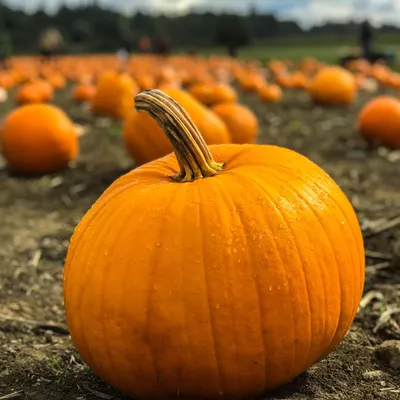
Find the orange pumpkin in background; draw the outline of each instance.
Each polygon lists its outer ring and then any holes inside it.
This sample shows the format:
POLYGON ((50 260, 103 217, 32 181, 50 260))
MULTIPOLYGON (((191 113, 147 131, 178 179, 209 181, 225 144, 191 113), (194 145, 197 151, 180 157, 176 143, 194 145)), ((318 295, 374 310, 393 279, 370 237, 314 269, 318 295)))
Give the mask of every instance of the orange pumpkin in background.
POLYGON ((64 77, 60 74, 53 74, 48 77, 47 80, 51 86, 55 89, 63 89, 66 85, 66 81, 64 77))
POLYGON ((207 106, 211 106, 219 103, 236 102, 238 98, 238 95, 235 89, 231 85, 223 83, 211 82, 209 83, 200 83, 193 85, 189 88, 189 93, 193 96, 199 101, 203 104, 207 106))
POLYGON ((42 101, 45 102, 50 102, 53 98, 54 94, 54 90, 50 83, 47 81, 43 79, 38 79, 33 81, 32 82, 32 83, 40 95, 42 101))
POLYGON ((78 102, 88 102, 92 100, 95 95, 96 91, 96 87, 93 85, 88 83, 84 84, 85 83, 78 83, 74 88, 72 94, 73 99, 78 102))
POLYGON ((19 107, 6 116, 1 127, 0 139, 4 157, 10 170, 28 174, 41 174, 54 172, 68 166, 69 162, 75 158, 78 152, 78 141, 74 124, 61 109, 52 105, 44 104, 30 104, 19 107))
POLYGON ((334 66, 328 66, 319 70, 311 82, 308 88, 310 94, 312 98, 316 103, 330 105, 347 105, 352 103, 357 93, 357 84, 354 75, 342 67, 334 66))
POLYGON ((96 91, 92 101, 92 111, 97 114, 101 114, 118 119, 124 119, 132 109, 134 96, 139 90, 135 82, 127 74, 110 71, 102 74, 97 82, 96 91))
POLYGON ((33 103, 41 103, 43 102, 41 93, 39 92, 34 84, 29 82, 30 83, 25 83, 18 87, 16 92, 15 95, 15 100, 18 105, 28 104, 33 103))
POLYGON ((283 97, 283 93, 281 87, 275 84, 269 84, 260 88, 258 91, 259 96, 262 101, 270 103, 277 103, 281 101, 283 97))
POLYGON ((175 153, 142 166, 119 178, 103 193, 79 223, 70 242, 63 275, 66 319, 73 342, 83 358, 100 377, 126 394, 139 399, 176 399, 178 395, 184 399, 249 399, 288 382, 335 349, 349 329, 357 310, 363 289, 365 261, 362 235, 354 210, 343 192, 325 172, 305 157, 289 149, 264 145, 220 145, 207 147, 191 118, 177 103, 160 91, 145 91, 135 97, 137 112, 147 112, 158 122, 170 140, 175 153))
MULTIPOLYGON (((164 156, 173 151, 171 144, 155 120, 145 114, 132 110, 125 121, 123 130, 125 147, 133 159, 140 165, 164 156)), ((200 130, 207 144, 215 144, 230 143, 231 139, 227 128, 223 121, 215 114, 210 110, 200 103, 188 93, 183 90, 165 87, 164 91, 185 107, 187 111, 200 130)))
POLYGON ((379 96, 366 104, 362 109, 359 115, 358 122, 358 128, 363 137, 371 144, 381 144, 391 148, 400 149, 400 100, 394 97, 388 96, 379 96))
POLYGON ((256 116, 252 110, 245 106, 237 103, 222 103, 212 107, 212 111, 226 124, 233 143, 238 144, 255 143, 258 131, 258 121, 256 116))

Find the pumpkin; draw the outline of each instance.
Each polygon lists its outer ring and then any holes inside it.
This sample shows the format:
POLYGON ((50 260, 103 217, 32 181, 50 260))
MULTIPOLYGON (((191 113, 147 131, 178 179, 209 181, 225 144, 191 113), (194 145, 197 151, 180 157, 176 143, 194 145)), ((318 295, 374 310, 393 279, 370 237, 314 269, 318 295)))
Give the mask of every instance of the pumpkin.
POLYGON ((66 85, 66 81, 64 77, 60 74, 52 74, 54 75, 50 75, 47 79, 50 85, 55 89, 63 89, 66 85))
POLYGON ((64 112, 60 108, 46 104, 29 104, 20 107, 11 112, 3 121, 0 138, 4 156, 10 170, 23 173, 34 174, 51 173, 66 167, 76 157, 78 150, 78 141, 74 125, 64 112))
POLYGON ((126 74, 112 71, 110 72, 106 72, 101 75, 96 86, 96 92, 92 100, 92 111, 97 114, 103 114, 117 119, 121 119, 125 118, 132 108, 133 99, 138 90, 136 83, 126 74))
POLYGON ((357 84, 353 74, 341 67, 335 66, 329 66, 319 70, 309 85, 308 89, 312 98, 316 103, 330 105, 346 105, 352 103, 357 93, 357 84))
POLYGON ((15 94, 15 99, 18 105, 33 103, 39 103, 43 102, 41 93, 38 91, 34 84, 30 83, 25 83, 20 86, 17 90, 15 94))
POLYGON ((290 381, 336 347, 350 327, 357 310, 364 284, 364 253, 362 236, 356 216, 344 193, 323 170, 303 156, 288 149, 264 145, 219 145, 207 147, 193 121, 177 102, 158 90, 141 92, 135 98, 136 109, 155 118, 170 140, 175 152, 138 168, 119 178, 104 192, 78 224, 70 241, 63 276, 66 319, 73 342, 85 361, 102 378, 126 394, 141 399, 172 399, 178 396, 187 399, 247 399, 290 381))
POLYGON ((267 84, 259 89, 258 92, 260 99, 265 102, 273 103, 277 103, 281 101, 282 100, 283 94, 282 90, 278 85, 274 84, 267 84))
POLYGON ((258 121, 256 116, 252 110, 245 106, 237 103, 221 103, 213 107, 212 110, 215 114, 223 120, 227 127, 233 143, 240 144, 251 143, 255 142, 258 130, 258 121))
POLYGON ((363 137, 371 144, 382 144, 391 148, 400 148, 400 100, 394 97, 388 96, 379 96, 367 103, 362 109, 359 115, 358 122, 358 128, 363 137))
POLYGON ((140 74, 135 77, 135 81, 136 81, 138 85, 140 90, 150 89, 156 87, 156 81, 155 77, 150 74, 140 74))
POLYGON ((235 90, 231 85, 223 83, 197 83, 199 84, 192 85, 189 89, 189 93, 193 96, 199 101, 205 105, 210 106, 220 103, 231 102, 236 102, 238 98, 237 92, 235 90))
MULTIPOLYGON (((163 132, 156 122, 146 114, 132 110, 124 122, 123 133, 125 146, 128 152, 138 165, 140 165, 164 156, 171 152, 173 148, 163 132)), ((207 144, 219 144, 232 142, 228 130, 226 126, 222 120, 188 93, 182 90, 164 86, 163 91, 183 105, 193 120, 200 130, 207 144)))
POLYGON ((92 100, 95 95, 96 91, 96 89, 94 85, 88 83, 84 84, 85 83, 78 83, 74 88, 72 94, 73 99, 78 102, 88 102, 92 100))
POLYGON ((52 86, 51 86, 49 82, 43 79, 38 79, 31 82, 34 86, 36 91, 40 94, 41 100, 44 102, 48 102, 52 100, 54 95, 54 90, 52 86))

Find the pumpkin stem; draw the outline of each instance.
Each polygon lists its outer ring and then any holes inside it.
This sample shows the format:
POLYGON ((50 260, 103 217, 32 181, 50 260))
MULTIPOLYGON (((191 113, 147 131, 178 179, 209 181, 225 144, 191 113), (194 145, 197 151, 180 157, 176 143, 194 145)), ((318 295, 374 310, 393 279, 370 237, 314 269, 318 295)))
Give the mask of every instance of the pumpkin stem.
POLYGON ((151 90, 144 90, 135 96, 135 107, 138 112, 145 112, 155 119, 169 139, 171 143, 180 167, 180 172, 170 178, 179 182, 190 182, 198 179, 212 176, 223 170, 223 163, 219 163, 215 162, 203 138, 186 111, 172 98, 160 90, 153 89, 151 90))

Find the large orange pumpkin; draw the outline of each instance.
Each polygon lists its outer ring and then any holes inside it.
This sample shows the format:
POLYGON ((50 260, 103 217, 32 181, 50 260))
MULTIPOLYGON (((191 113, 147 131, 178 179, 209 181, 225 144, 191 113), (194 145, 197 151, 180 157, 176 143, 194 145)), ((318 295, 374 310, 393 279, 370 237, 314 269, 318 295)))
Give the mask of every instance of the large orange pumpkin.
POLYGON ((17 172, 32 174, 50 173, 68 166, 68 163, 76 157, 78 150, 78 141, 75 128, 72 122, 62 110, 52 105, 42 104, 29 104, 20 107, 11 112, 4 120, 1 129, 0 141, 4 156, 10 169, 17 172))
POLYGON ((245 106, 237 103, 221 103, 213 107, 212 110, 215 114, 223 120, 227 127, 233 143, 240 144, 251 143, 255 142, 258 130, 258 121, 256 116, 252 110, 245 106))
POLYGON ((137 84, 126 74, 112 71, 103 73, 98 80, 95 94, 92 101, 92 109, 94 113, 107 115, 113 118, 120 119, 125 118, 132 108, 134 95, 137 93, 138 89, 137 84))
POLYGON ((219 145, 208 148, 187 113, 175 102, 160 91, 146 91, 135 96, 136 109, 149 113, 158 121, 171 141, 175 153, 142 166, 117 179, 94 204, 76 228, 70 242, 64 272, 64 295, 67 323, 74 343, 83 358, 99 376, 125 393, 139 399, 172 399, 178 396, 187 399, 247 399, 289 381, 335 348, 348 330, 356 313, 363 289, 364 277, 364 256, 362 236, 356 216, 346 196, 326 173, 302 155, 284 148, 264 145, 219 145))
MULTIPOLYGON (((132 110, 128 117, 126 118, 123 129, 125 146, 138 165, 140 165, 164 156, 173 151, 173 149, 170 142, 156 122, 152 118, 145 114, 132 110)), ((164 87, 163 90, 169 95, 183 105, 193 120, 200 130, 207 144, 215 144, 230 143, 231 139, 226 126, 222 120, 188 93, 179 89, 164 87)))
POLYGON ((321 104, 334 105, 346 105, 351 103, 354 99, 357 93, 357 84, 353 74, 343 68, 336 66, 329 66, 319 70, 316 75, 310 83, 308 89, 314 101, 321 104))
POLYGON ((366 140, 372 144, 382 144, 391 148, 400 148, 400 100, 390 96, 379 96, 368 103, 364 106, 359 115, 358 122, 358 128, 359 130, 366 140))

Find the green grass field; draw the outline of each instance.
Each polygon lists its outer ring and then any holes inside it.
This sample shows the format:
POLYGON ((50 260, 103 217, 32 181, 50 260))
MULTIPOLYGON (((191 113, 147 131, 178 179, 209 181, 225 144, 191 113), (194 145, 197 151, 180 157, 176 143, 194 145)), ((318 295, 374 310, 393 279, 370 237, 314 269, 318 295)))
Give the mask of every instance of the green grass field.
MULTIPOLYGON (((320 37, 307 37, 293 38, 289 37, 285 38, 271 39, 242 48, 239 52, 239 57, 245 59, 256 59, 264 62, 275 58, 284 59, 299 60, 307 56, 314 57, 322 61, 329 63, 335 63, 343 56, 347 55, 357 50, 358 46, 357 41, 357 37, 349 36, 324 36, 320 37)), ((400 35, 394 34, 382 34, 376 37, 374 44, 374 51, 394 54, 397 60, 392 67, 400 71, 400 35)), ((226 54, 225 48, 221 47, 212 47, 199 50, 203 55, 226 54)), ((184 51, 188 49, 181 49, 184 51)))

